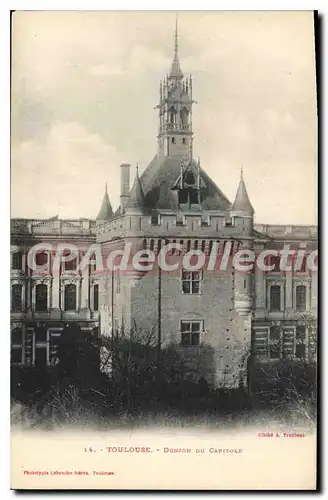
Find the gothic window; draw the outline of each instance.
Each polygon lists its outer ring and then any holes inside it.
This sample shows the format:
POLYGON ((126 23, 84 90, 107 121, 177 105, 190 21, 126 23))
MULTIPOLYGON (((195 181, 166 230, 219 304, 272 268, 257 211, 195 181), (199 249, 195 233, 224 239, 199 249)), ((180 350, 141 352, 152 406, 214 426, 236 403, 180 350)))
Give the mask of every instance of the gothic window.
POLYGON ((199 321, 180 321, 181 344, 184 346, 188 346, 199 345, 200 341, 201 333, 203 333, 203 320, 199 321))
POLYGON ((175 144, 175 137, 172 137, 171 140, 172 144, 175 144))
POLYGON ((281 289, 280 285, 271 285, 270 290, 270 310, 273 311, 280 311, 281 309, 281 289))
POLYGON ((182 271, 182 293, 185 294, 200 294, 201 292, 201 272, 199 271, 182 271))
POLYGON ((183 108, 180 113, 180 116, 182 124, 186 125, 188 122, 188 110, 185 108, 183 108))
POLYGON ((280 326, 276 325, 275 325, 270 328, 269 339, 269 358, 272 359, 276 359, 280 358, 281 350, 281 330, 280 326))
POLYGON ((47 311, 48 307, 48 286, 45 284, 37 284, 35 288, 35 310, 38 311, 47 311))
POLYGON ((64 288, 64 309, 65 311, 69 311, 76 310, 76 285, 74 284, 66 284, 64 288))
POLYGON ((305 325, 298 325, 296 326, 295 347, 295 357, 300 359, 304 359, 305 357, 306 336, 306 330, 305 325))
POLYGON ((13 284, 11 288, 11 308, 13 312, 17 312, 22 311, 22 305, 23 307, 22 298, 22 284, 13 284))
POLYGON ((186 138, 182 138, 182 144, 186 144, 186 138))
POLYGON ((195 184, 195 177, 193 172, 189 171, 188 171, 185 176, 185 178, 184 180, 186 184, 191 185, 195 184))
POLYGON ((176 112, 174 108, 172 107, 169 112, 169 119, 171 124, 175 124, 176 122, 176 112))
POLYGON ((99 285, 97 284, 96 283, 93 287, 93 309, 94 311, 98 311, 99 307, 99 285))
POLYGON ((17 251, 12 254, 12 269, 15 270, 22 270, 22 258, 23 256, 22 252, 17 251))
POLYGON ((298 285, 296 288, 296 308, 297 310, 302 311, 306 310, 306 286, 304 285, 298 285))
POLYGON ((13 328, 11 331, 11 364, 18 364, 22 363, 23 345, 23 333, 22 328, 18 327, 17 328, 13 328))

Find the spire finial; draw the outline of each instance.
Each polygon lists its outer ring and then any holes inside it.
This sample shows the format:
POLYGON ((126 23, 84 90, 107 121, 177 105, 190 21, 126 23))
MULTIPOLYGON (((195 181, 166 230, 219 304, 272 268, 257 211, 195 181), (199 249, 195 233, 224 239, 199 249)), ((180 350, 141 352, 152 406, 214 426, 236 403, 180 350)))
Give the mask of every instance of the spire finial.
POLYGON ((183 78, 183 74, 181 70, 180 65, 178 54, 178 13, 176 13, 175 27, 174 46, 174 56, 171 69, 170 76, 171 77, 181 80, 183 78))
POLYGON ((175 26, 175 36, 174 53, 174 59, 177 60, 178 58, 178 13, 176 13, 175 26))
POLYGON ((106 180, 105 187, 105 193, 108 194, 108 189, 107 182, 106 180))
POLYGON ((136 168, 136 177, 139 177, 139 165, 137 161, 136 168))

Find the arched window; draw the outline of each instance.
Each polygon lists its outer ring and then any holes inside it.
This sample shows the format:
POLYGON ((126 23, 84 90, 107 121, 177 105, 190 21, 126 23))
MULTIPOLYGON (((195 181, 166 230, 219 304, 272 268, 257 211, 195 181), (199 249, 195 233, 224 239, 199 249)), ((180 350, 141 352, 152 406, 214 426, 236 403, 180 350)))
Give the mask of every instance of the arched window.
POLYGON ((296 288, 296 308, 297 310, 302 311, 306 310, 306 286, 304 285, 298 285, 296 288))
POLYGON ((37 284, 35 288, 35 310, 38 311, 47 311, 48 305, 48 286, 45 284, 37 284))
POLYGON ((180 117, 182 124, 187 124, 188 122, 188 116, 189 114, 187 109, 185 108, 183 108, 180 113, 180 117))
POLYGON ((176 122, 176 110, 172 107, 171 106, 169 113, 169 120, 171 124, 175 124, 176 122))
POLYGON ((64 307, 65 311, 69 311, 76 310, 76 285, 72 284, 66 284, 64 290, 64 307))
POLYGON ((272 359, 276 359, 280 358, 281 352, 281 330, 280 326, 276 325, 275 325, 270 328, 269 345, 269 358, 272 359))
POLYGON ((280 311, 281 309, 281 289, 280 285, 271 285, 270 290, 270 310, 273 311, 280 311))
POLYGON ((11 290, 11 307, 13 312, 17 312, 22 311, 22 285, 20 284, 13 284, 11 290))
POLYGON ((195 177, 193 172, 189 170, 189 171, 186 172, 185 178, 184 180, 186 184, 190 185, 194 185, 196 181, 195 178, 195 177))

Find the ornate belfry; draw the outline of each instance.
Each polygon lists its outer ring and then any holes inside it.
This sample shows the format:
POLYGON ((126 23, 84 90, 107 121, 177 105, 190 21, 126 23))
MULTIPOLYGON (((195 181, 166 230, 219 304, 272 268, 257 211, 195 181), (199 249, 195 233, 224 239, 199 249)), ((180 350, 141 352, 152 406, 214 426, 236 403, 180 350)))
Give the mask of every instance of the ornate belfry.
POLYGON ((193 138, 192 125, 192 105, 194 102, 192 96, 192 80, 191 76, 185 78, 181 68, 178 53, 178 29, 176 20, 174 54, 170 72, 160 83, 160 98, 159 103, 156 107, 159 111, 159 123, 158 144, 159 154, 162 156, 170 156, 179 155, 191 159, 192 157, 192 142, 193 138))

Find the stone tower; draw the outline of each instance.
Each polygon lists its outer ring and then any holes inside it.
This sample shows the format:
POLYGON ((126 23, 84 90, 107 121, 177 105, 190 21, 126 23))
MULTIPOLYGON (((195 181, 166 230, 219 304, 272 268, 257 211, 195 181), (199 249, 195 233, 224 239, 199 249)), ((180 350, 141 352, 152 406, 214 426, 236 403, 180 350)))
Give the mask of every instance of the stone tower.
POLYGON ((253 211, 242 174, 234 203, 230 202, 220 189, 206 173, 199 161, 192 157, 192 80, 184 78, 178 56, 178 32, 176 24, 174 54, 171 70, 160 86, 158 151, 140 176, 138 167, 133 186, 129 189, 130 166, 126 163, 121 166, 121 205, 111 219, 98 227, 97 239, 106 255, 113 251, 123 251, 129 244, 133 257, 137 252, 156 255, 153 264, 146 272, 132 265, 130 257, 128 272, 113 271, 106 274, 101 286, 100 307, 108 317, 100 316, 100 324, 112 324, 112 330, 137 328, 140 332, 155 332, 160 350, 172 345, 189 363, 192 371, 203 377, 214 387, 236 387, 247 384, 247 361, 251 338, 252 275, 244 273, 236 273, 233 264, 233 255, 240 250, 251 250, 253 246, 253 211), (159 252, 168 244, 179 244, 179 249, 171 256, 177 265, 166 273, 158 264, 159 252), (205 266, 190 272, 184 268, 184 258, 192 253, 198 255, 200 251, 206 256, 205 266), (225 253, 229 265, 223 270, 207 267, 209 261, 215 264, 225 253))
POLYGON ((193 102, 192 95, 192 77, 185 78, 180 66, 178 51, 178 28, 176 19, 174 54, 172 65, 169 74, 165 76, 163 81, 160 82, 159 103, 157 107, 159 111, 158 151, 160 156, 168 156, 181 155, 187 158, 192 158, 192 142, 193 138, 192 125, 192 106, 193 102))

